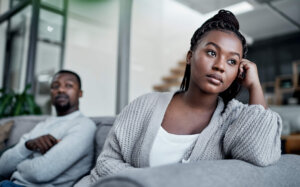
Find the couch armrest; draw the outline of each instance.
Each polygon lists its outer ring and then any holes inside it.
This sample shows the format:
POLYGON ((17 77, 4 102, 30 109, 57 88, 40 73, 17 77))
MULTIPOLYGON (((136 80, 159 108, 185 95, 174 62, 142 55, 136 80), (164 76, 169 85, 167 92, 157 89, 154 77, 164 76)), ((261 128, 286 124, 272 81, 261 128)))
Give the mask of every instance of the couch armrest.
POLYGON ((280 160, 276 164, 266 167, 260 167, 252 165, 243 161, 235 160, 225 160, 201 161, 197 163, 181 164, 175 164, 150 168, 144 168, 136 170, 129 170, 125 172, 121 172, 120 174, 104 178, 95 185, 98 187, 115 187, 119 186, 132 187, 155 187, 159 186, 166 187, 179 187, 183 186, 187 187, 210 186, 230 187, 235 186, 281 186, 300 186, 300 156, 294 155, 283 155, 280 160))

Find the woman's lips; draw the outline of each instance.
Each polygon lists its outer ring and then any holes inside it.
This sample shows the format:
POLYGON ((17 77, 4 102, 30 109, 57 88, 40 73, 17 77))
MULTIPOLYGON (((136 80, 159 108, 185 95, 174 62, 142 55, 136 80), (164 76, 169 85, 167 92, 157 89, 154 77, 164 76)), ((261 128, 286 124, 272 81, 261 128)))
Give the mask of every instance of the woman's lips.
POLYGON ((216 74, 211 74, 207 75, 209 82, 215 85, 221 85, 219 84, 223 83, 222 77, 220 75, 216 74))

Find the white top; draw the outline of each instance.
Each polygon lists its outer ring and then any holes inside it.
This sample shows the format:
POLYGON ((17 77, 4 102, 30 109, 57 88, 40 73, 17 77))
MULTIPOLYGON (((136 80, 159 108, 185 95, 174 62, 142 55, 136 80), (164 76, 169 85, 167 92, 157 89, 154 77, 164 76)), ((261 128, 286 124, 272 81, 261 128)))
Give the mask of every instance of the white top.
POLYGON ((152 148, 150 152, 149 163, 151 167, 174 163, 183 162, 188 162, 182 159, 185 153, 196 140, 197 139, 199 134, 187 135, 178 135, 169 133, 162 127, 160 127, 153 143, 153 144, 152 148))

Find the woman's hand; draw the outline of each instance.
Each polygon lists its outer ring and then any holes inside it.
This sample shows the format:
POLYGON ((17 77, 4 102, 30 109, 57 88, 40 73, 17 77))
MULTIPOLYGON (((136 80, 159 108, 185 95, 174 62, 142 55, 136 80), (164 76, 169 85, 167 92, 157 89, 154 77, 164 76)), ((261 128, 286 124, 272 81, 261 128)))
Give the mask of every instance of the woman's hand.
POLYGON ((250 89, 254 89, 258 87, 260 87, 260 83, 258 75, 257 67, 256 64, 246 59, 242 59, 242 60, 239 67, 239 78, 241 81, 242 85, 250 91, 250 89))
POLYGON ((257 68, 256 64, 246 59, 242 59, 242 60, 239 66, 239 75, 238 75, 242 85, 243 86, 249 91, 249 104, 259 104, 267 108, 263 93, 259 79, 257 68))

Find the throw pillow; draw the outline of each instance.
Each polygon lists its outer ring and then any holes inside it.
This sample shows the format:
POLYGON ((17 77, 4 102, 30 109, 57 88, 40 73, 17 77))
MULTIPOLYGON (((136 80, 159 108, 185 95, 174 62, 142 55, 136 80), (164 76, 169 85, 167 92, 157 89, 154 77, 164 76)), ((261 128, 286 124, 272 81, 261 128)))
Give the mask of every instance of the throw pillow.
POLYGON ((7 122, 2 125, 0 125, 0 150, 4 149, 6 145, 5 144, 6 140, 8 139, 12 128, 14 123, 13 121, 9 121, 7 122))

